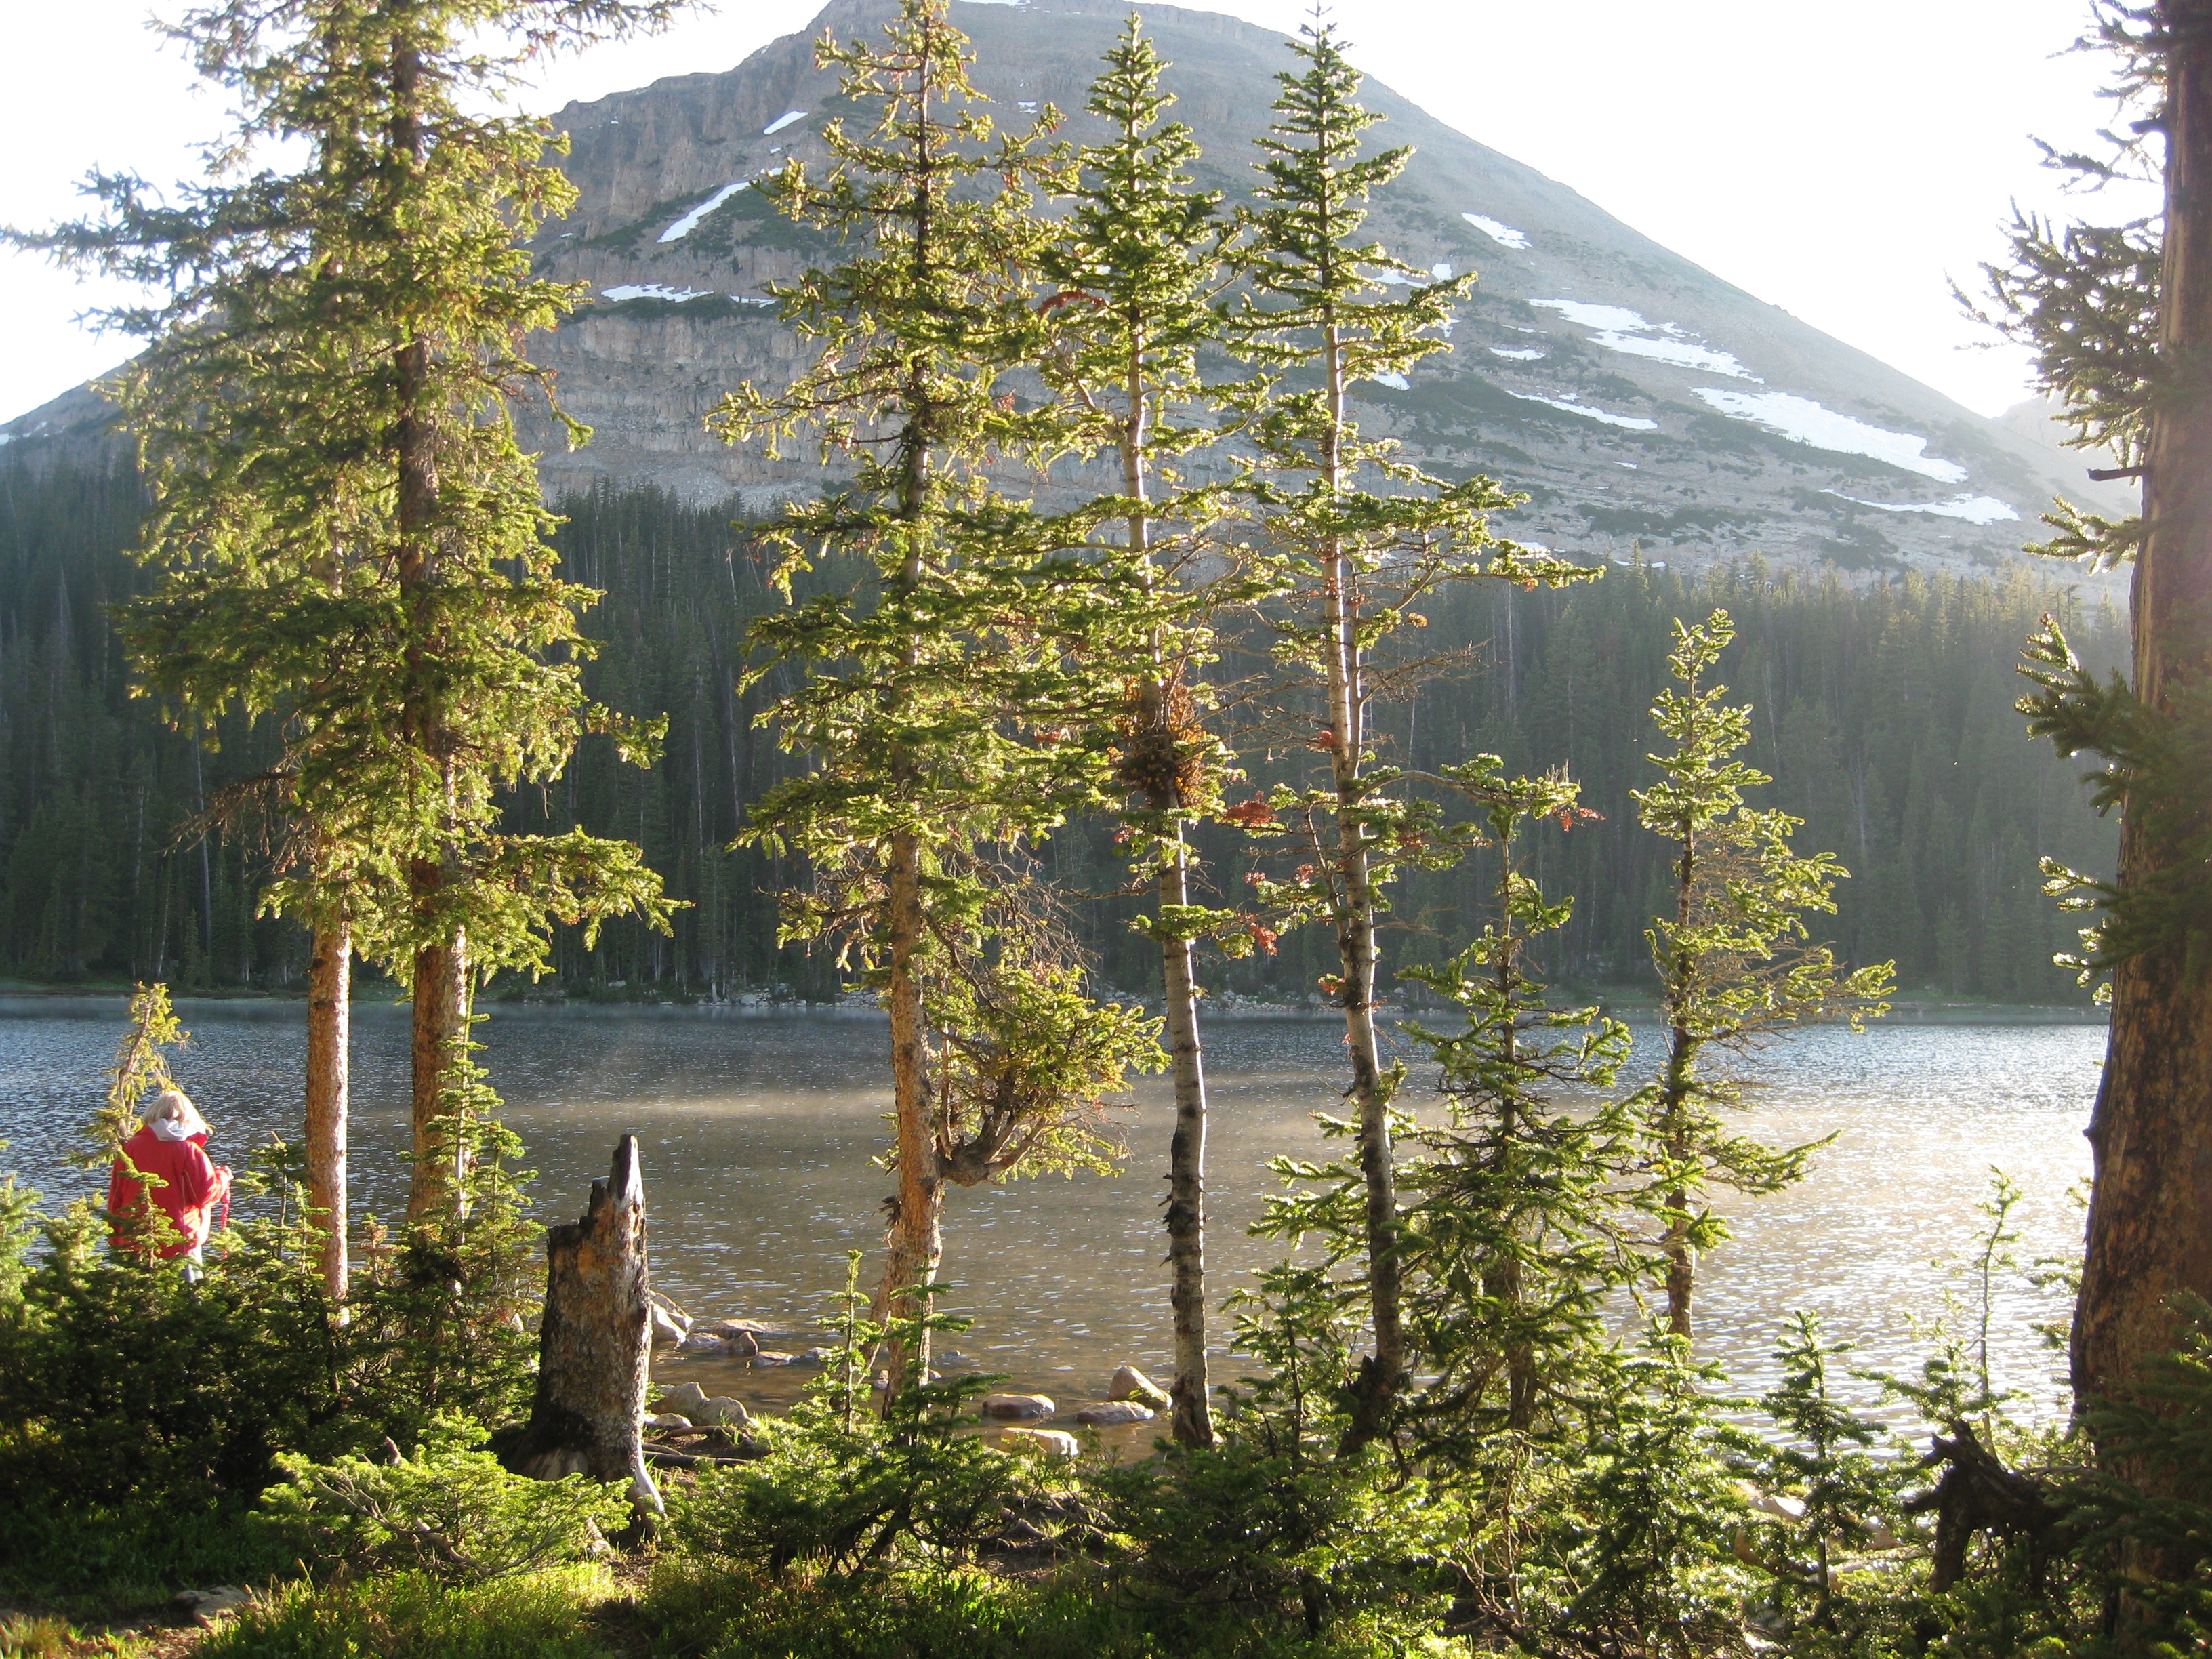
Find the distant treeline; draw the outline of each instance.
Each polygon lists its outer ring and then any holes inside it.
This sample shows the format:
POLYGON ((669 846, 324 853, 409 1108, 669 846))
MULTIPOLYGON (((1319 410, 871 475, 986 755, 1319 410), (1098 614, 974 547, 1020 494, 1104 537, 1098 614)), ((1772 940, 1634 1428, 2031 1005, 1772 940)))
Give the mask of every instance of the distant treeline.
MULTIPOLYGON (((2124 617, 2052 578, 1899 580, 1862 586, 1751 565, 1692 581, 1659 568, 1617 567, 1601 581, 1559 593, 1468 584, 1431 606, 1420 646, 1446 659, 1415 699, 1385 713, 1400 763, 1429 769, 1486 750, 1518 771, 1566 765, 1604 821, 1549 838, 1541 854, 1544 885, 1577 907, 1549 970, 1581 984, 1629 984, 1649 975, 1641 930, 1665 890, 1664 847, 1638 828, 1627 791, 1650 781, 1648 703, 1663 682, 1671 621, 1727 606, 1741 628, 1723 678, 1756 711, 1753 760, 1777 780, 1764 797, 1808 820, 1801 844, 1835 850, 1852 872, 1826 932, 1854 963, 1895 958, 1902 988, 2051 1003, 2080 995, 2049 958, 2072 942, 2072 924, 2039 892, 2038 858, 2108 868, 2117 831, 2088 812, 2073 767, 2027 740, 2013 708, 2018 645, 2046 610, 2061 614, 2086 659, 2112 665, 2124 651, 2124 617)), ((50 982, 165 978, 181 990, 289 986, 305 971, 305 940, 290 925, 253 915, 264 851, 251 830, 196 838, 192 823, 224 787, 267 763, 269 746, 241 725, 207 757, 133 699, 105 608, 142 585, 127 556, 143 498, 129 469, 38 471, 0 466, 0 974, 50 982)), ((603 489, 562 504, 568 574, 606 592, 586 630, 605 642, 593 690, 616 708, 669 718, 665 759, 648 775, 589 744, 559 786, 513 804, 517 823, 635 838, 686 908, 670 939, 617 923, 590 950, 566 937, 556 954, 568 993, 708 997, 770 988, 818 998, 836 987, 834 965, 776 946, 774 892, 794 873, 764 854, 727 849, 751 801, 792 763, 752 718, 777 688, 738 689, 747 621, 775 602, 744 530, 726 510, 687 507, 649 489, 603 489)), ((1108 825, 1077 824, 1048 849, 1053 874, 1080 894, 1108 979, 1143 986, 1157 955, 1125 929, 1108 825)), ((1480 861, 1411 882, 1397 898, 1391 954, 1425 958, 1479 927, 1480 861)), ((1302 1000, 1334 964, 1334 947, 1316 935, 1285 937, 1277 956, 1210 969, 1216 988, 1302 1000)), ((1239 733, 1247 771, 1261 784, 1293 777, 1303 751, 1255 726, 1239 733)), ((1242 892, 1252 848, 1232 831, 1200 836, 1218 902, 1242 892)))

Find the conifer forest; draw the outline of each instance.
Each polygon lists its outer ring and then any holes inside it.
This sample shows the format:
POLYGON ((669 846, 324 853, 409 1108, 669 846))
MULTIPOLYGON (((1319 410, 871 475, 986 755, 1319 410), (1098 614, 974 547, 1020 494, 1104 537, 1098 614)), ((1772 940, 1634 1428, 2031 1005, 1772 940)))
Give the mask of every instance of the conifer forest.
MULTIPOLYGON (((1411 156, 1326 11, 1287 40, 1246 155, 1206 153, 1141 14, 1121 20, 1076 110, 989 100, 950 0, 831 5, 811 53, 838 88, 814 155, 786 154, 671 226, 678 239, 742 187, 780 222, 779 371, 714 387, 702 429, 747 456, 818 458, 807 489, 702 503, 640 481, 550 489, 539 449, 592 440, 533 347, 592 302, 532 247, 578 206, 566 137, 511 96, 540 58, 662 31, 681 0, 210 0, 169 27, 235 125, 188 186, 94 173, 81 218, 0 231, 9 246, 142 295, 106 314, 137 353, 103 382, 114 443, 0 449, 0 1025, 99 997, 112 1063, 0 1178, 0 1655, 234 1659, 1273 1659, 1464 1655, 1549 1659, 2099 1659, 2212 1652, 2212 0, 2090 0, 2082 43, 2109 70, 2105 151, 2045 155, 2083 187, 2079 223, 2018 212, 1968 303, 2029 356, 2073 445, 2142 497, 2132 515, 2055 501, 2018 560, 1930 568, 1640 543, 1631 557, 1514 533, 1529 489, 1399 434, 1362 395, 1449 353, 1482 276, 1384 244, 1375 224, 1411 156), (542 1121, 501 1099, 502 1050, 589 1005, 605 1019, 687 1019, 738 1046, 778 1020, 865 1073, 869 1150, 832 1140, 880 1203, 803 1331, 679 1303, 687 1256, 783 1248, 699 1240, 758 1197, 757 1127, 665 1209, 659 1141, 595 1105, 593 1168, 532 1174, 542 1121), (1822 1171, 1865 1123, 1800 1109, 1872 1088, 1893 1130, 1919 1111, 1876 1045, 1908 1017, 1937 1048, 1972 1021, 1981 1070, 1945 1110, 2001 1117, 2033 1032, 2069 1022, 2097 1052, 2078 1249, 2030 1255, 2030 1217, 2069 1201, 1995 1168, 1940 1294, 1871 1308, 1850 1250, 1923 1254, 1920 1210, 1968 1142, 1928 1127, 1859 1188, 1896 1236, 1857 1246, 1822 1171), (1116 1355, 1076 1408, 954 1305, 980 1258, 1006 1295, 1142 1271, 1157 1377, 1116 1355), (1223 1238, 1253 1091, 1221 1036, 1230 1016, 1328 1034, 1257 1202, 1223 1238), (287 1023, 258 1061, 283 1127, 215 1163, 187 1028, 222 999, 287 1023), (979 1199, 1040 1176, 1145 1237, 1143 1268, 989 1254, 979 1199), (368 1003, 404 1007, 398 1072, 356 1064, 368 1003), (2163 216, 2097 223, 2097 187, 2126 177, 2164 191, 2163 216), (1813 1305, 1911 1332, 1905 1363, 1813 1305)), ((786 1222, 840 1193, 787 1147, 786 1222)), ((1668 324, 1635 349, 1716 356, 1668 324)), ((55 1067, 6 1058, 30 1098, 55 1067)))

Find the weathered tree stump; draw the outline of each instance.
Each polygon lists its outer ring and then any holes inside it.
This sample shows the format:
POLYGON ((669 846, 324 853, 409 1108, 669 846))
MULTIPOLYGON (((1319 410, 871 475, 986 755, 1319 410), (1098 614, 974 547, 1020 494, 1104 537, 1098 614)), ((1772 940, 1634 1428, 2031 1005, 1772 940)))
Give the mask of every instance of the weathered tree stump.
POLYGON ((662 1512, 661 1499, 647 1467, 640 1424, 648 1379, 650 1339, 646 1213, 637 1139, 626 1134, 615 1149, 610 1180, 593 1183, 587 1212, 579 1222, 551 1227, 547 1232, 548 1282, 542 1322, 539 1369, 532 1414, 525 1429, 502 1449, 504 1462, 517 1474, 549 1480, 577 1472, 599 1480, 629 1479, 633 1499, 641 1511, 662 1512))

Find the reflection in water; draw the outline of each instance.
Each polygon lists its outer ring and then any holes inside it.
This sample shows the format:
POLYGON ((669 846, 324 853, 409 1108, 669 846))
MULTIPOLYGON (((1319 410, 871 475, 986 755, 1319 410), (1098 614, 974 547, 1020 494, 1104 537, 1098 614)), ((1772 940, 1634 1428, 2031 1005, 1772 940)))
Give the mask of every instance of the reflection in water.
MULTIPOLYGON (((1772 1084, 1741 1121, 1747 1132, 1783 1142, 1837 1135, 1803 1186, 1764 1200, 1722 1200, 1738 1236, 1703 1266, 1698 1311, 1701 1345, 1755 1387, 1770 1373, 1765 1356, 1784 1312, 1802 1306, 1862 1345, 1856 1363, 1900 1366, 1921 1349, 1913 1322, 1932 1314, 1974 1240, 1990 1165, 2001 1166, 2027 1191, 2021 1259, 2078 1254, 2081 1223, 2066 1194, 2088 1171, 2084 1128, 2105 1040, 2097 1024, 1889 1024, 1860 1037, 1824 1030, 1783 1038, 1759 1059, 1772 1084)), ((886 1029, 874 1018, 806 1015, 778 1018, 499 1011, 481 1029, 485 1060, 537 1170, 541 1219, 574 1214, 623 1131, 643 1138, 656 1284, 696 1311, 805 1324, 842 1281, 845 1251, 877 1249, 890 1177, 870 1161, 887 1147, 886 1029)), ((1115 1363, 1169 1367, 1169 1318, 1160 1215, 1170 1111, 1164 1079, 1151 1078, 1123 1122, 1131 1152, 1117 1177, 1050 1177, 951 1194, 946 1225, 948 1302, 978 1322, 955 1346, 1066 1401, 1095 1397, 1115 1363)), ((1323 1020, 1223 1020, 1206 1034, 1215 1115, 1209 1154, 1209 1270, 1224 1296, 1273 1251, 1243 1234, 1273 1184, 1267 1157, 1319 1151, 1311 1113, 1339 1109, 1340 1030, 1323 1020)), ((14 1144, 5 1160, 59 1204, 96 1184, 63 1159, 96 1100, 122 1018, 119 1001, 21 999, 0 1004, 0 1137, 14 1144)), ((269 1132, 297 1133, 303 1027, 296 1006, 187 1005, 194 1041, 175 1069, 216 1127, 217 1158, 236 1164, 269 1132)), ((362 1007, 355 1024, 355 1173, 356 1208, 394 1213, 404 1196, 407 1039, 402 1011, 362 1007)), ((2003 1286, 1997 1321, 2000 1380, 2056 1401, 2063 1364, 2033 1329, 2059 1307, 2016 1273, 2003 1286)), ((1638 1029, 1639 1052, 1656 1053, 1655 1032, 1638 1029)), ((1417 1079, 1401 1103, 1424 1108, 1417 1079)))

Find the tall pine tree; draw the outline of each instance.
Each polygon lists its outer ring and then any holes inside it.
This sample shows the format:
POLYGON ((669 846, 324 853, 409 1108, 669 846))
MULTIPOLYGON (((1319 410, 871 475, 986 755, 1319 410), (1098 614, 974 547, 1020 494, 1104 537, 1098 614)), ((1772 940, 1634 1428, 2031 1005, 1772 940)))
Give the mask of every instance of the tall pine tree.
POLYGON ((1153 890, 1155 909, 1139 924, 1158 945, 1176 1103, 1166 1213, 1175 1343, 1173 1432, 1183 1444, 1211 1444, 1204 1256, 1204 1170, 1207 1109, 1198 1008, 1197 942, 1211 936, 1242 954, 1254 941, 1237 911, 1193 903, 1188 826, 1218 808, 1225 751, 1204 723, 1209 691, 1200 671, 1217 656, 1208 618, 1221 606, 1249 599, 1263 585, 1208 537, 1224 506, 1221 489, 1185 487, 1176 460, 1220 439, 1197 356, 1219 332, 1211 299, 1219 283, 1218 193, 1196 191, 1188 171, 1200 153, 1188 126, 1163 120, 1173 98, 1161 88, 1162 59, 1133 17, 1112 50, 1086 104, 1109 136, 1080 152, 1060 236, 1041 257, 1056 330, 1043 366, 1071 423, 1068 441, 1085 455, 1109 454, 1118 465, 1119 496, 1102 504, 1120 518, 1123 548, 1158 610, 1146 663, 1115 723, 1118 781, 1133 799, 1123 823, 1134 863, 1153 890))
POLYGON ((207 729, 229 708, 284 722, 284 757, 264 793, 290 821, 293 877, 275 896, 315 931, 309 1096, 315 1200, 332 1212, 327 1277, 343 1285, 345 976, 357 938, 413 981, 415 1170, 409 1212, 424 1217, 455 1198, 459 1149, 437 1127, 468 1089, 468 1000, 475 976, 541 960, 550 923, 633 911, 661 919, 659 884, 627 842, 499 834, 499 791, 559 773, 584 729, 609 729, 646 757, 653 734, 616 720, 582 696, 578 615, 597 595, 558 578, 533 459, 516 442, 509 399, 548 389, 519 343, 576 301, 576 290, 535 279, 518 240, 574 196, 545 152, 557 139, 541 121, 494 112, 518 73, 547 52, 658 23, 671 0, 232 0, 190 15, 176 31, 204 76, 237 97, 232 140, 212 153, 210 177, 171 207, 134 177, 95 175, 87 185, 105 215, 18 240, 167 292, 112 319, 152 343, 110 386, 136 436, 155 501, 138 551, 162 580, 126 617, 125 634, 145 690, 177 720, 207 729))
MULTIPOLYGON (((990 965, 1022 958, 1033 939, 1002 850, 1104 799, 1109 765, 1103 744, 1074 740, 1106 729, 1124 677, 1147 660, 1149 605, 1125 566, 1088 545, 1098 514, 1057 520, 994 490, 986 467, 1048 446, 1060 429, 1053 410, 1024 409, 1002 382, 1041 352, 1046 336, 1031 288, 1049 229, 1031 210, 1050 112, 1025 136, 1000 137, 969 78, 967 39, 948 21, 945 0, 905 0, 878 44, 821 42, 817 61, 842 70, 844 95, 873 117, 865 131, 833 120, 823 134, 834 163, 818 180, 797 162, 757 185, 782 211, 849 241, 852 256, 781 291, 781 312, 819 350, 787 389, 732 392, 711 417, 726 439, 776 441, 805 429, 853 468, 851 488, 793 508, 775 532, 783 592, 828 550, 859 567, 853 582, 761 620, 752 632, 767 663, 805 665, 812 677, 772 708, 781 741, 817 761, 757 804, 750 838, 805 855, 817 883, 787 905, 786 937, 838 939, 881 990, 890 1018, 896 1176, 881 1311, 898 1316, 937 1271, 945 1184, 1003 1174, 1033 1147, 1059 1142, 1141 1050, 1136 1016, 1074 994, 1062 963, 1030 987, 990 965), (980 1041, 1000 1067, 997 1117, 951 1104, 980 1041)), ((928 1330, 922 1325, 891 1356, 892 1389, 927 1373, 928 1330)))
POLYGON ((1431 811, 1401 788, 1401 769, 1375 758, 1370 708, 1401 685, 1374 672, 1375 645, 1419 615, 1413 607, 1443 585, 1480 575, 1556 583, 1596 573, 1492 537, 1486 515, 1516 501, 1487 477, 1449 483, 1394 459, 1395 443, 1364 437, 1349 408, 1355 383, 1404 373, 1448 344, 1440 333, 1474 274, 1435 281, 1359 238, 1367 199, 1397 177, 1411 151, 1402 147, 1362 155, 1362 135, 1379 119, 1356 101, 1361 78, 1345 58, 1334 24, 1309 26, 1292 46, 1304 68, 1282 74, 1273 125, 1259 140, 1261 180, 1233 255, 1245 289, 1227 320, 1233 349, 1263 367, 1297 372, 1296 390, 1274 380, 1243 395, 1254 457, 1247 477, 1263 545, 1296 562, 1304 577, 1292 606, 1276 614, 1277 657, 1318 687, 1322 705, 1303 739, 1328 760, 1327 779, 1313 788, 1279 791, 1273 811, 1312 860, 1288 881, 1262 888, 1293 920, 1322 919, 1334 933, 1340 967, 1324 983, 1344 1015, 1366 1214, 1366 1298, 1375 1349, 1363 1363, 1347 1444, 1360 1445, 1378 1434, 1410 1364, 1401 1308, 1390 1100, 1399 1071, 1383 1065, 1375 1020, 1377 917, 1388 906, 1383 889, 1398 864, 1419 860, 1431 811), (1390 299, 1386 277, 1412 284, 1405 298, 1390 299))

